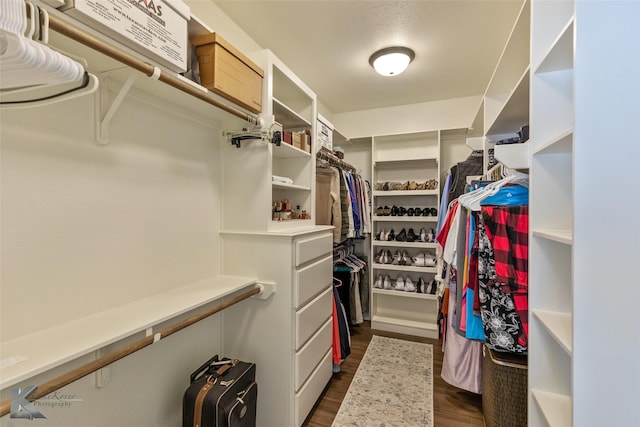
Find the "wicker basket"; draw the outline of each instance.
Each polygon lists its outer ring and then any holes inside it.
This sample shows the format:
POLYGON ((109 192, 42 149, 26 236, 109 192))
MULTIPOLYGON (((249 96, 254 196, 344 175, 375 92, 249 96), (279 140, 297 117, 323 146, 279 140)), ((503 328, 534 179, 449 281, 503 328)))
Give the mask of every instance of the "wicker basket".
POLYGON ((482 406, 486 427, 527 427, 527 357, 496 352, 485 347, 483 349, 483 389, 482 406))

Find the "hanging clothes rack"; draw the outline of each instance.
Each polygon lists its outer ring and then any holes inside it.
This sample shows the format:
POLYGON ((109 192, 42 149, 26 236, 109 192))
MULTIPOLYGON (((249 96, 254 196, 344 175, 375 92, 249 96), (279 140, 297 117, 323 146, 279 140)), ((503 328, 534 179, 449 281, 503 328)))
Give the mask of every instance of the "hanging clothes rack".
MULTIPOLYGON (((140 339, 104 356, 92 361, 39 385, 36 391, 27 398, 32 402, 53 392, 119 360, 136 352, 192 325, 246 299, 264 292, 268 295, 274 290, 269 286, 265 287, 261 284, 243 293, 237 295, 213 307, 205 309, 164 329, 157 333, 140 339)), ((11 400, 7 400, 0 403, 0 417, 9 413, 11 408, 11 400)))
POLYGON ((255 115, 243 111, 216 99, 211 94, 200 89, 189 83, 183 81, 178 77, 162 70, 158 67, 143 61, 134 56, 127 53, 110 44, 95 37, 79 29, 59 17, 49 14, 49 28, 92 49, 112 58, 144 74, 148 77, 158 80, 181 91, 201 100, 235 116, 245 120, 254 125, 261 125, 262 119, 255 115))
POLYGON ((356 174, 356 168, 348 163, 340 159, 336 156, 328 149, 324 147, 320 147, 322 148, 317 152, 316 157, 319 160, 324 161, 330 165, 356 174))

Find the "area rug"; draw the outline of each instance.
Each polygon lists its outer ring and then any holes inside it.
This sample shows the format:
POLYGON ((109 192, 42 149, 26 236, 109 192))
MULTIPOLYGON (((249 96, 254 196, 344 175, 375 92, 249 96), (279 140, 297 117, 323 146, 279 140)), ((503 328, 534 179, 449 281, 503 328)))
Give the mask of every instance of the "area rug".
POLYGON ((389 427, 393 426, 412 427, 433 427, 433 398, 432 353, 432 345, 378 336, 373 336, 332 425, 334 427, 356 426, 361 427, 389 427))

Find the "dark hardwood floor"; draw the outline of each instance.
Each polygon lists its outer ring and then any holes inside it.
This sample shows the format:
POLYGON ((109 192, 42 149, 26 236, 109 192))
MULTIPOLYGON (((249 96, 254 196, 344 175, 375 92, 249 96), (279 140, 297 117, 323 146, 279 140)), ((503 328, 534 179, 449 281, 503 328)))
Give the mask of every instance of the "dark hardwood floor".
POLYGON ((369 321, 352 329, 351 355, 342 363, 341 372, 334 375, 325 389, 303 425, 309 427, 330 427, 354 375, 373 335, 378 335, 404 339, 432 344, 434 357, 433 363, 434 393, 434 427, 484 427, 481 396, 454 387, 445 382, 440 378, 443 356, 441 349, 441 343, 437 340, 372 330, 369 325, 369 321))

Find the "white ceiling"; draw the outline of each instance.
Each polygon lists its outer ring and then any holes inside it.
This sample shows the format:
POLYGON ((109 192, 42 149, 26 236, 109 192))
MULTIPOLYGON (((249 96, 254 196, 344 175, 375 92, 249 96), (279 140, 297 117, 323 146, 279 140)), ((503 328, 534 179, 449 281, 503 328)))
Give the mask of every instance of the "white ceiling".
POLYGON ((319 100, 333 113, 387 107, 483 94, 521 7, 522 0, 423 0, 417 1, 379 0, 296 0, 278 1, 256 0, 215 0, 216 4, 260 45, 271 50, 299 77, 316 92, 319 100), (376 50, 395 45, 411 47, 417 53, 414 61, 403 74, 392 77, 383 77, 376 74, 368 62, 369 56, 376 50))

